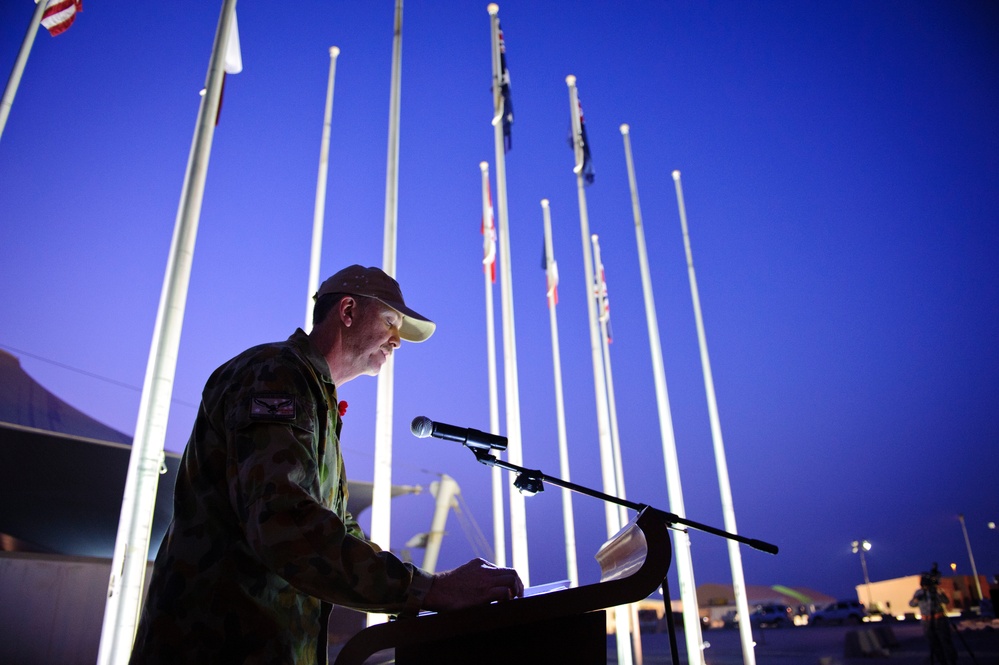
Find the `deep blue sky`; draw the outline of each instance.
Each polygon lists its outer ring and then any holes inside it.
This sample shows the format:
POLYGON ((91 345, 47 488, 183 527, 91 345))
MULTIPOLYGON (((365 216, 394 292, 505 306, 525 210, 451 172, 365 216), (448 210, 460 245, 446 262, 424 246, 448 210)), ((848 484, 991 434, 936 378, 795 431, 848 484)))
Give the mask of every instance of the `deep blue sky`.
MULTIPOLYGON (((988 2, 604 2, 566 3, 510 0, 500 3, 516 115, 507 167, 525 464, 558 476, 551 347, 541 259, 543 198, 550 198, 560 279, 559 325, 574 482, 601 487, 578 209, 569 135, 568 73, 577 75, 597 177, 587 190, 591 231, 600 234, 612 305, 612 355, 628 498, 669 508, 620 123, 630 125, 688 519, 721 527, 722 515, 672 172, 680 169, 740 533, 779 544, 778 557, 743 549, 746 583, 799 585, 850 598, 863 575, 849 541, 867 537, 872 580, 916 574, 934 562, 971 569, 956 514, 964 512, 980 574, 999 573, 999 533, 985 526, 999 517, 996 452, 999 441, 999 131, 999 17, 988 2)), ((116 6, 90 1, 67 34, 39 33, 0 145, 0 345, 140 387, 220 3, 184 1, 116 6)), ((329 46, 343 49, 338 59, 323 262, 324 276, 349 263, 381 263, 393 2, 245 2, 237 6, 245 71, 229 79, 211 158, 180 351, 167 448, 182 450, 204 380, 217 365, 251 344, 283 338, 302 325, 329 46)), ((432 341, 402 348, 395 367, 395 482, 426 485, 443 471, 457 478, 471 515, 490 536, 489 471, 457 444, 412 438, 408 425, 414 416, 488 429, 484 295, 481 268, 479 161, 493 162, 487 2, 409 2, 404 16, 398 274, 408 301, 440 324, 432 341)), ((24 369, 67 402, 124 432, 134 433, 139 393, 22 355, 24 369)), ((564 578, 560 492, 555 487, 528 502, 532 584, 564 578)), ((371 480, 376 380, 361 378, 342 388, 349 404, 344 442, 350 477, 371 480)), ((574 499, 583 582, 594 581, 598 570, 591 557, 605 537, 602 505, 579 495, 574 499)), ((696 531, 691 535, 696 583, 730 580, 724 541, 696 531)), ((0 68, 10 72, 33 5, 4 1, 0 10, 0 68)), ((393 547, 428 527, 433 503, 427 494, 394 502, 393 547)), ((454 566, 474 554, 453 515, 440 564, 454 566)))

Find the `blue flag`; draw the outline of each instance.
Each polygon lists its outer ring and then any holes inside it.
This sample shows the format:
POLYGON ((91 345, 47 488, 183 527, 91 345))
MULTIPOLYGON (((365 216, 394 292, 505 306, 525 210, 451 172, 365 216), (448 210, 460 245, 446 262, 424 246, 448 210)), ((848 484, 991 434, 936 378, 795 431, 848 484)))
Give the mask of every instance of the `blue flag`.
POLYGON ((502 29, 497 23, 498 31, 498 35, 500 59, 501 79, 502 119, 505 151, 509 151, 512 147, 512 141, 511 130, 513 122, 513 112, 510 89, 510 75, 506 64, 505 53, 505 43, 502 29))

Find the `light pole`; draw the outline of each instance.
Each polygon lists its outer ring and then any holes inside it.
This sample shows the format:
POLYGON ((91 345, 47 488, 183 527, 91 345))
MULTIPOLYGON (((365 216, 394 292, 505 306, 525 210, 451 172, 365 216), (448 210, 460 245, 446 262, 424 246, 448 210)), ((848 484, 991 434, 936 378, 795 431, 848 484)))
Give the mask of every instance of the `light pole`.
POLYGON ((866 540, 854 540, 851 544, 853 554, 859 553, 868 597, 867 607, 870 612, 873 608, 873 603, 869 577, 865 557, 865 552, 870 551, 872 546, 870 542, 866 540))
POLYGON ((983 597, 982 592, 981 585, 979 580, 975 562, 972 552, 963 514, 959 514, 958 516, 962 529, 963 534, 968 552, 973 576, 980 604, 983 597))

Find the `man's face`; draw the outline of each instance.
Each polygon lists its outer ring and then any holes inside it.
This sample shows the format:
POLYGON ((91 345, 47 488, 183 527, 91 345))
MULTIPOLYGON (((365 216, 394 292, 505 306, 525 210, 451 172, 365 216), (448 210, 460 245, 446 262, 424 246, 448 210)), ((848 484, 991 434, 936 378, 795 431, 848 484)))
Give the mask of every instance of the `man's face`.
POLYGON ((355 324, 350 327, 350 333, 345 340, 345 349, 351 356, 357 374, 377 375, 382 367, 401 342, 399 331, 403 317, 396 311, 373 299, 358 299, 359 311, 355 324))

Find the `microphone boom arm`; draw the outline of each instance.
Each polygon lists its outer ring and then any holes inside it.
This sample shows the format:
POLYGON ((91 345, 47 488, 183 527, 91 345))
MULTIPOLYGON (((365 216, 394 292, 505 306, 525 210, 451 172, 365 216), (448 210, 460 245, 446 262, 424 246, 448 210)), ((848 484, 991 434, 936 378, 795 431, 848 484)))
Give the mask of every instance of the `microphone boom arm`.
POLYGON ((494 466, 519 474, 516 484, 519 488, 522 482, 525 486, 533 487, 535 492, 543 490, 543 481, 566 489, 640 512, 644 509, 650 509, 662 518, 670 528, 675 528, 678 524, 745 544, 755 549, 774 555, 778 553, 778 546, 756 539, 748 538, 700 523, 682 518, 675 514, 644 504, 612 496, 602 492, 548 475, 539 470, 530 470, 496 458, 485 449, 469 447, 478 461, 487 466, 494 466))

